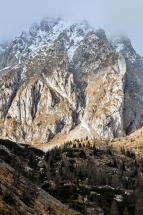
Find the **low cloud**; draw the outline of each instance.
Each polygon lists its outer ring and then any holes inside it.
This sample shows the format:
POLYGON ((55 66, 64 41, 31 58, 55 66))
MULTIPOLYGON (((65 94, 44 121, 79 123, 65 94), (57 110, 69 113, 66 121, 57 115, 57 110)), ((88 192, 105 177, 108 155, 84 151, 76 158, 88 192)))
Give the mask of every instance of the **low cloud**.
POLYGON ((33 22, 40 22, 43 17, 46 16, 52 17, 67 16, 73 21, 85 19, 96 29, 100 28, 104 29, 108 37, 111 37, 117 35, 124 35, 128 36, 131 40, 133 45, 137 52, 143 56, 143 27, 142 29, 143 17, 142 9, 143 7, 143 1, 141 0, 106 0, 43 0, 0 0, 0 40, 7 40, 20 35, 21 31, 27 29, 31 26, 33 22))

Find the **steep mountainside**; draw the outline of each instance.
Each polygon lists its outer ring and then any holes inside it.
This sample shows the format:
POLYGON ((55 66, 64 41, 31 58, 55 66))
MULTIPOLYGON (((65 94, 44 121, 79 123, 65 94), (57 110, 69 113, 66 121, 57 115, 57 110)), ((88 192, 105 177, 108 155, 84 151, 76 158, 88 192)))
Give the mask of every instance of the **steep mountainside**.
POLYGON ((0 94, 1 98, 0 105, 0 133, 2 137, 32 144, 36 144, 47 143, 57 135, 64 140, 88 136, 101 136, 108 139, 119 137, 134 131, 142 126, 142 108, 143 98, 142 94, 143 88, 141 84, 143 81, 143 59, 134 51, 129 40, 125 38, 108 42, 105 32, 101 29, 96 31, 85 21, 70 25, 61 19, 55 21, 44 19, 39 25, 35 24, 27 32, 23 32, 20 37, 15 39, 0 55, 0 94))
POLYGON ((138 55, 133 48, 129 39, 125 37, 122 38, 114 40, 111 44, 113 45, 114 50, 121 53, 125 58, 127 67, 125 79, 125 85, 124 112, 124 118, 123 116, 124 124, 124 129, 127 134, 128 134, 138 129, 143 126, 143 58, 138 55))
POLYGON ((1 160, 0 161, 0 166, 1 170, 0 179, 0 214, 5 215, 17 215, 21 214, 26 215, 68 215, 66 214, 73 215, 78 215, 79 213, 69 209, 63 204, 61 202, 54 198, 39 187, 35 184, 34 184, 28 179, 22 176, 17 170, 12 168, 6 163, 1 160))
POLYGON ((48 215, 68 215, 72 214, 101 215, 111 215, 115 214, 122 215, 143 215, 142 205, 143 199, 143 159, 138 157, 138 152, 133 152, 135 148, 132 143, 132 151, 129 151, 125 141, 123 146, 118 150, 110 145, 115 143, 108 141, 103 141, 95 139, 89 140, 86 137, 86 140, 80 139, 82 140, 77 139, 73 141, 66 142, 62 147, 56 147, 46 153, 36 148, 26 144, 19 144, 6 140, 0 139, 0 166, 1 170, 0 179, 0 214, 5 215, 29 214, 48 215), (66 183, 66 187, 62 185, 66 183))

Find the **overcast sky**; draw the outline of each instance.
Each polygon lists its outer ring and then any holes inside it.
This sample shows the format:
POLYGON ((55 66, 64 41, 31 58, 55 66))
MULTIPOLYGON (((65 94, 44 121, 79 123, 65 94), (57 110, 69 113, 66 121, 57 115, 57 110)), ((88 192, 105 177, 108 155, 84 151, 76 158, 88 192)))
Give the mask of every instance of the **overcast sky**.
POLYGON ((143 0, 0 0, 0 40, 6 40, 16 36, 20 35, 22 31, 30 27, 34 21, 40 22, 42 18, 46 16, 53 17, 68 16, 72 21, 76 21, 84 19, 88 21, 95 29, 102 28, 105 30, 107 37, 111 37, 117 35, 124 35, 128 36, 131 40, 133 46, 138 53, 143 56, 143 0))

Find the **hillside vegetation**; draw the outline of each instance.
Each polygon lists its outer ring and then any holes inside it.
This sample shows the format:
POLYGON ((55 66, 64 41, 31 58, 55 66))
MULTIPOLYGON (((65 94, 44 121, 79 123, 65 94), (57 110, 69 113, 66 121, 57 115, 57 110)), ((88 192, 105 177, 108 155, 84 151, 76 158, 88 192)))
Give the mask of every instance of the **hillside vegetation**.
MULTIPOLYGON (((0 155, 2 163, 5 162, 9 165, 16 171, 17 183, 20 187, 18 175, 23 176, 30 182, 26 186, 30 183, 40 187, 49 195, 49 194, 73 210, 80 214, 99 214, 104 213, 105 215, 112 214, 129 214, 134 215, 142 213, 143 189, 143 160, 136 158, 135 153, 122 150, 118 150, 109 144, 98 140, 88 140, 88 136, 85 140, 77 140, 65 143, 62 147, 56 147, 46 153, 28 145, 19 145, 5 140, 1 140, 1 144, 0 155), (66 186, 60 185, 63 180, 68 180, 72 182, 72 185, 66 186)), ((35 210, 35 204, 31 202, 37 202, 37 194, 35 195, 28 190, 28 195, 31 195, 30 200, 31 208, 35 210)), ((8 190, 16 191, 13 184, 8 184, 8 190)), ((9 177, 5 177, 11 173, 2 172, 2 174, 8 181, 9 177)), ((2 201, 5 201, 6 193, 1 195, 2 201)), ((22 199, 20 192, 18 190, 18 194, 22 199)), ((51 208, 55 209, 54 204, 51 208)), ((70 214, 70 210, 68 210, 68 214, 70 214)), ((76 214, 76 212, 72 212, 72 214, 76 214)))
MULTIPOLYGON (((34 169, 30 168, 33 163, 27 164, 30 160, 26 159, 25 155, 29 152, 16 144, 9 141, 5 141, 1 140, 0 151, 0 214, 3 215, 62 215, 78 215, 79 213, 72 210, 68 209, 68 207, 50 195, 40 188, 40 184, 37 179, 38 173, 34 169), (19 156, 16 155, 19 153, 19 156)), ((32 149, 31 150, 35 156, 44 154, 40 150, 32 149)))

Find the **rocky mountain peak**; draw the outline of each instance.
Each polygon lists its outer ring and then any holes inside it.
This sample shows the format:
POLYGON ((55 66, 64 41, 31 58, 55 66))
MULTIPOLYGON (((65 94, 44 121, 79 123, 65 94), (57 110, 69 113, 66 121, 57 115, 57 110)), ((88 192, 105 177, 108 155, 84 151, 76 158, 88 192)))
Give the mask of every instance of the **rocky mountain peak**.
MULTIPOLYGON (((4 49, 1 54, 0 59, 0 68, 8 67, 9 66, 11 67, 16 65, 17 64, 21 63, 26 60, 30 57, 34 57, 38 54, 42 52, 47 50, 50 46, 52 46, 57 39, 60 38, 64 37, 64 38, 67 42, 70 41, 70 47, 73 43, 74 46, 78 41, 81 41, 84 37, 86 33, 94 29, 85 21, 79 22, 72 24, 71 24, 60 18, 55 20, 53 19, 44 18, 39 25, 35 23, 30 27, 29 31, 22 32, 21 36, 16 38, 15 39, 9 46, 6 51, 5 49, 4 49)), ((67 44, 64 45, 67 47, 67 44)))
POLYGON ((60 138, 59 143, 74 138, 79 138, 85 136, 100 136, 110 140, 130 133, 142 126, 142 120, 143 112, 142 108, 143 102, 143 91, 142 82, 143 78, 142 59, 134 50, 128 38, 118 38, 108 42, 105 32, 101 29, 96 31, 85 21, 75 23, 71 24, 62 19, 53 20, 47 18, 42 20, 40 24, 33 24, 29 31, 25 31, 8 46, 0 55, 0 81, 1 87, 0 91, 1 101, 0 105, 1 127, 0 133, 3 138, 17 139, 21 142, 26 142, 37 145, 51 141, 55 141, 60 138))
POLYGON ((39 29, 39 27, 37 23, 35 22, 36 23, 32 23, 34 24, 30 27, 29 32, 31 36, 37 35, 36 34, 36 33, 39 29))
POLYGON ((116 38, 114 38, 111 42, 112 47, 113 45, 114 50, 123 54, 125 58, 126 58, 133 63, 136 61, 137 55, 137 54, 133 47, 129 38, 124 36, 116 38))
POLYGON ((53 19, 47 18, 43 18, 41 22, 40 23, 40 27, 42 31, 50 32, 49 31, 52 26, 53 26, 55 21, 53 19))
POLYGON ((82 20, 84 21, 77 22, 76 25, 77 25, 85 31, 83 32, 86 32, 90 30, 94 30, 93 29, 86 20, 82 20))
POLYGON ((103 29, 100 29, 96 30, 96 35, 101 39, 107 42, 108 42, 108 40, 106 36, 105 31, 103 29))

